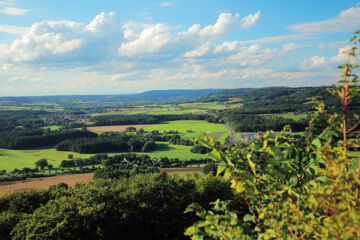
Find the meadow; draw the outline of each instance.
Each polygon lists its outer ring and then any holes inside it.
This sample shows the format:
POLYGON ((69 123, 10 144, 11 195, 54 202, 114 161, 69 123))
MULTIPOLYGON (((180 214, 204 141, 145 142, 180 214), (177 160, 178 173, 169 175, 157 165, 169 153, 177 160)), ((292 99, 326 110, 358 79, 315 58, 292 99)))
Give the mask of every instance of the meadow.
POLYGON ((56 169, 62 161, 68 159, 68 155, 72 154, 74 158, 87 158, 95 154, 82 154, 64 151, 58 151, 53 147, 47 147, 45 148, 40 148, 32 149, 20 150, 0 149, 0 169, 10 171, 16 168, 19 169, 26 167, 35 168, 35 162, 40 159, 44 158, 48 160, 49 164, 53 165, 56 169))
MULTIPOLYGON (((53 147, 49 147, 47 148, 43 148, 22 150, 18 150, 0 149, 0 170, 12 171, 16 168, 21 169, 25 167, 34 168, 37 160, 45 158, 54 168, 58 168, 62 160, 67 160, 69 154, 72 154, 74 159, 79 158, 88 158, 97 154, 82 154, 66 151, 58 151, 53 147)), ((191 146, 175 145, 169 144, 166 142, 157 142, 158 147, 156 151, 145 153, 140 152, 139 154, 147 154, 151 156, 151 158, 159 158, 164 157, 173 158, 177 158, 181 160, 202 159, 206 157, 205 155, 190 152, 191 146)), ((112 155, 124 153, 125 152, 113 152, 109 153, 100 153, 105 154, 112 155)))
POLYGON ((193 153, 189 150, 191 150, 192 146, 177 145, 170 144, 167 142, 156 142, 157 146, 157 150, 147 153, 152 157, 150 158, 155 158, 159 159, 163 157, 168 157, 166 158, 173 159, 177 158, 180 160, 201 159, 205 158, 207 156, 204 154, 193 153))
POLYGON ((149 125, 143 129, 146 131, 150 131, 157 130, 161 133, 172 130, 174 131, 178 131, 180 136, 185 139, 189 139, 191 140, 204 134, 208 135, 212 137, 217 141, 224 142, 225 138, 229 136, 229 132, 227 130, 224 126, 220 124, 210 123, 206 121, 200 120, 179 120, 177 121, 167 121, 159 124, 155 124, 149 125))

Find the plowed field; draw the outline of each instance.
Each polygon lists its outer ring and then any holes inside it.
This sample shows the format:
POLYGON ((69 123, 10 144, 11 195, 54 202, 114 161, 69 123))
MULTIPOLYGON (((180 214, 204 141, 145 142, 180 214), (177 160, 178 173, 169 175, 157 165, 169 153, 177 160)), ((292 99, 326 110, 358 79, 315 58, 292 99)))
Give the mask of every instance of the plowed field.
POLYGON ((34 188, 37 189, 45 189, 53 185, 57 185, 57 184, 62 182, 68 184, 69 186, 73 186, 77 183, 81 182, 85 182, 86 183, 92 180, 93 176, 93 173, 87 173, 85 174, 81 174, 69 175, 49 177, 41 178, 37 178, 17 181, 7 182, 0 182, 0 193, 7 193, 15 191, 25 190, 34 188))

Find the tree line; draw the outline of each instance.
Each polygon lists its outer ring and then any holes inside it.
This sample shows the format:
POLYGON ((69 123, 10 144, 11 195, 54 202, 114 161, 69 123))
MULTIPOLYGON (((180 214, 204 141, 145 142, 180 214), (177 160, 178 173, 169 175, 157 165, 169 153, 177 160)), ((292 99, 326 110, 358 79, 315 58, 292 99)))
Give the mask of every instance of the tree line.
POLYGON ((285 118, 278 116, 266 116, 247 114, 243 114, 236 111, 229 111, 222 117, 226 124, 230 126, 234 131, 239 132, 251 132, 264 131, 271 130, 278 131, 282 130, 285 125, 290 125, 293 131, 304 131, 308 124, 309 119, 301 119, 297 121, 289 118, 285 118))
POLYGON ((30 148, 47 146, 54 145, 58 143, 67 139, 82 138, 88 138, 88 139, 97 137, 97 134, 85 130, 71 130, 51 131, 48 129, 45 130, 41 129, 35 129, 33 130, 20 130, 4 131, 0 132, 0 148, 13 149, 25 149, 30 148))
POLYGON ((147 137, 142 136, 138 135, 128 135, 125 134, 111 137, 83 138, 69 139, 62 141, 55 146, 56 150, 61 151, 70 151, 80 153, 90 153, 109 152, 113 151, 122 152, 146 152, 155 149, 156 145, 153 139, 151 139, 151 136, 147 137))
POLYGON ((95 126, 116 125, 120 125, 143 124, 154 124, 159 123, 163 121, 184 120, 205 120, 205 116, 198 114, 184 114, 162 115, 153 115, 137 114, 132 115, 113 115, 95 116, 90 118, 90 120, 95 126))

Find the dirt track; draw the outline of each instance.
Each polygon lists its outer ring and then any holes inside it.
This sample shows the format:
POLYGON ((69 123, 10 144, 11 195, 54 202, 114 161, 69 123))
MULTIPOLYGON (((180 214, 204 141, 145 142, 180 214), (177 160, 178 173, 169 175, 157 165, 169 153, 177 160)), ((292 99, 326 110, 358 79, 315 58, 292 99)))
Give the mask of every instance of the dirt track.
POLYGON ((93 176, 93 173, 88 173, 84 174, 81 174, 69 175, 49 177, 41 178, 37 178, 17 181, 9 182, 0 182, 0 193, 7 193, 15 191, 25 190, 33 188, 38 189, 45 189, 53 185, 63 182, 69 185, 70 186, 74 186, 76 183, 81 182, 86 182, 84 183, 91 181, 93 176))

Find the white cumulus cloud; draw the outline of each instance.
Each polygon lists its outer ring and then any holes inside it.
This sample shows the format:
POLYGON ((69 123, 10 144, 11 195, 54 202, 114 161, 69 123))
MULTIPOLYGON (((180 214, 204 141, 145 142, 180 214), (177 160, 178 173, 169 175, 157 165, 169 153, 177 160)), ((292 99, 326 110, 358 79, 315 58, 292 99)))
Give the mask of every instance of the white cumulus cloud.
POLYGON ((25 27, 17 26, 1 25, 0 26, 0 32, 5 32, 10 34, 21 35, 25 35, 29 30, 29 28, 25 27))
POLYGON ((228 33, 231 30, 235 28, 247 28, 252 26, 258 19, 260 15, 260 10, 256 13, 245 17, 239 21, 239 14, 221 13, 218 17, 215 24, 211 24, 201 28, 200 24, 194 24, 184 32, 180 32, 173 34, 171 32, 172 28, 171 27, 161 23, 155 24, 137 24, 131 21, 125 24, 124 25, 124 34, 126 42, 122 44, 118 51, 120 56, 126 56, 130 57, 159 52, 161 54, 169 55, 181 52, 186 56, 199 56, 205 53, 205 49, 209 49, 209 42, 228 33))
POLYGON ((321 68, 326 67, 328 63, 325 57, 315 56, 314 56, 309 59, 305 59, 301 65, 301 66, 304 70, 308 70, 317 68, 321 68))
MULTIPOLYGON (((0 51, 3 53, 0 58, 7 59, 15 62, 26 61, 32 61, 36 60, 45 62, 52 60, 57 61, 61 60, 66 62, 77 61, 91 61, 95 58, 103 58, 108 55, 116 55, 116 50, 123 38, 123 31, 120 22, 115 18, 115 14, 111 12, 109 13, 102 13, 97 16, 87 25, 71 21, 44 21, 33 24, 30 29, 20 28, 12 29, 12 31, 24 34, 21 38, 15 40, 10 44, 0 44, 0 51), (70 55, 66 55, 75 52, 73 51, 77 50, 76 54, 70 55), (119 44, 114 47, 113 44, 119 44)), ((3 30, 10 31, 11 28, 3 27, 3 30)))
POLYGON ((25 9, 13 7, 6 7, 2 9, 0 9, 0 13, 6 14, 9 15, 15 15, 19 16, 24 15, 30 10, 26 9, 25 9))
POLYGON ((260 10, 255 13, 256 14, 251 14, 245 17, 241 20, 241 27, 244 28, 248 28, 252 27, 255 23, 260 17, 261 13, 261 11, 260 10))
POLYGON ((360 27, 360 7, 352 7, 348 9, 340 12, 340 14, 334 18, 322 21, 297 24, 287 27, 294 32, 305 33, 324 33, 345 32, 350 31, 360 27))

